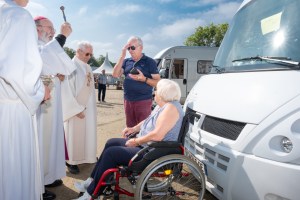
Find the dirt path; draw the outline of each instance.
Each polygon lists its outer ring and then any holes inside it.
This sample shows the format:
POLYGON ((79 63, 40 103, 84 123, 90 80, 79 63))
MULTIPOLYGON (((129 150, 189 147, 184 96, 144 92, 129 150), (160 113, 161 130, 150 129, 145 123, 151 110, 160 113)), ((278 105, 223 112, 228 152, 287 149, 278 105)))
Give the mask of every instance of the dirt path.
MULTIPOLYGON (((102 151, 102 150, 107 139, 114 137, 120 137, 121 130, 125 127, 125 118, 123 106, 123 90, 117 90, 111 86, 106 90, 106 103, 97 103, 97 145, 98 143, 97 153, 98 157, 102 151)), ((94 164, 83 164, 79 165, 80 173, 76 175, 72 174, 67 171, 67 176, 63 180, 63 185, 55 188, 46 188, 49 190, 54 192, 57 196, 56 200, 66 200, 75 199, 78 194, 74 187, 74 182, 84 180, 89 176, 92 171, 94 164)), ((206 194, 205 199, 208 200, 213 200, 216 199, 209 194, 206 194)), ((121 195, 119 199, 133 199, 126 196, 121 195)), ((97 91, 95 91, 96 95, 97 97, 97 91)))

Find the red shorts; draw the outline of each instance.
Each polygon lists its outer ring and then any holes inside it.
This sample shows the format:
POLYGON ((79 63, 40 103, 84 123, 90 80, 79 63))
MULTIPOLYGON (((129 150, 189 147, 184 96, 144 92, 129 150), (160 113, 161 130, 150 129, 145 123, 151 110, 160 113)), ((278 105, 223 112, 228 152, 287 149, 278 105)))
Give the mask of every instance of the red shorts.
POLYGON ((126 126, 128 127, 132 127, 136 125, 148 117, 151 113, 152 99, 147 99, 149 100, 134 101, 130 101, 124 100, 124 105, 126 120, 126 126))

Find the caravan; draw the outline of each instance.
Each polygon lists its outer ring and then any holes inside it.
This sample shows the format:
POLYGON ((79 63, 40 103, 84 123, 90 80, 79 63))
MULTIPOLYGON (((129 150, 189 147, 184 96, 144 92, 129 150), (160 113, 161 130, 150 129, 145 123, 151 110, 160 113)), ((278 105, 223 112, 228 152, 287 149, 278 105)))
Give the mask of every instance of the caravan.
POLYGON ((300 63, 300 0, 246 0, 235 15, 216 56, 211 73, 200 78, 189 94, 184 106, 185 111, 189 116, 190 121, 186 124, 187 133, 184 144, 187 155, 205 164, 206 180, 206 188, 219 199, 226 200, 295 200, 300 198, 300 63))
POLYGON ((201 76, 207 74, 210 70, 213 61, 218 49, 217 47, 188 46, 173 46, 165 49, 159 52, 154 58, 156 60, 158 68, 160 72, 161 77, 171 79, 179 84, 182 93, 181 102, 183 104, 188 94, 194 85, 201 76))

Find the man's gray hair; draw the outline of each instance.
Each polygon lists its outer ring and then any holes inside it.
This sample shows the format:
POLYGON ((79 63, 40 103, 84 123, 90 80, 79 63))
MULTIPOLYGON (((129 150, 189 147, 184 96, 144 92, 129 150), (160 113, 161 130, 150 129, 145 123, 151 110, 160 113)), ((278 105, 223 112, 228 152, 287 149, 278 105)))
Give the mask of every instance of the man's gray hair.
POLYGON ((93 47, 90 42, 86 41, 81 41, 79 42, 78 43, 78 48, 76 49, 80 49, 84 51, 87 49, 85 48, 92 48, 93 50, 93 47))
POLYGON ((160 97, 161 97, 163 101, 168 102, 175 101, 179 101, 181 97, 181 91, 179 85, 175 82, 171 80, 167 79, 161 79, 157 84, 157 89, 156 94, 160 97))
POLYGON ((143 46, 143 42, 141 38, 137 36, 131 36, 128 40, 127 42, 129 43, 130 41, 135 40, 137 41, 140 46, 143 46))

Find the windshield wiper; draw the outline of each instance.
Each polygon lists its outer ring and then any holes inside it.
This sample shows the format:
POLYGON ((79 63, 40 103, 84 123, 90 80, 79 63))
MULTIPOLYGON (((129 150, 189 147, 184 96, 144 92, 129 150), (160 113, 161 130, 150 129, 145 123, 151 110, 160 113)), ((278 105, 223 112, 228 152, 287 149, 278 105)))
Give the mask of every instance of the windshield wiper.
POLYGON ((300 62, 294 61, 290 59, 292 58, 286 57, 271 57, 259 56, 255 56, 253 57, 249 57, 233 60, 231 61, 233 62, 242 61, 253 60, 257 60, 271 62, 277 64, 275 63, 283 64, 287 64, 300 67, 300 62))
POLYGON ((211 68, 214 68, 217 73, 221 73, 225 72, 225 68, 222 68, 218 66, 212 65, 211 68))

